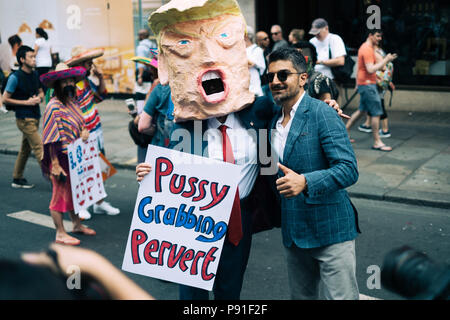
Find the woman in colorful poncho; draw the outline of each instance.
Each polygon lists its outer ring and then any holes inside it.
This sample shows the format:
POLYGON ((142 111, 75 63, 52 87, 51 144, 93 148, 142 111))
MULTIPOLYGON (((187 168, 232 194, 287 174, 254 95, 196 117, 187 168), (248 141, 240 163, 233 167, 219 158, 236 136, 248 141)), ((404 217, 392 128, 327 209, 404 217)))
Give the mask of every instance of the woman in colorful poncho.
POLYGON ((50 100, 45 110, 44 115, 43 141, 44 147, 44 158, 42 162, 42 169, 44 174, 51 179, 53 189, 52 192, 52 197, 49 208, 56 228, 56 243, 71 245, 80 245, 80 240, 71 236, 65 231, 63 223, 63 213, 68 211, 73 224, 73 233, 78 233, 88 235, 96 235, 95 231, 82 225, 79 216, 75 214, 73 205, 69 171, 69 164, 67 154, 67 146, 72 142, 81 137, 85 142, 89 136, 89 132, 85 127, 85 123, 79 107, 73 98, 75 94, 75 82, 84 77, 86 70, 81 67, 70 68, 63 63, 60 63, 54 72, 50 72, 41 76, 41 81, 46 87, 54 88, 55 92, 55 96, 50 100))

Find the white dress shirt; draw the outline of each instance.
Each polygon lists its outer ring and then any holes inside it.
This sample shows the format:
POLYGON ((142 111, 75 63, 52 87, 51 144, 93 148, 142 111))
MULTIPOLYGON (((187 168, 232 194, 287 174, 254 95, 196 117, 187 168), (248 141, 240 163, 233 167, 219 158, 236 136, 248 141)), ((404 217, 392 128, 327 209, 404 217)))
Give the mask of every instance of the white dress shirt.
POLYGON ((290 130, 292 123, 298 108, 305 94, 304 92, 299 100, 294 104, 290 113, 290 120, 284 128, 282 124, 284 117, 284 109, 281 116, 277 122, 276 126, 272 140, 273 148, 278 156, 278 158, 282 163, 284 159, 284 153, 285 147, 290 130))
POLYGON ((241 169, 239 184, 238 183, 240 199, 248 197, 253 188, 255 182, 258 175, 257 148, 256 137, 253 137, 245 128, 240 121, 238 116, 232 113, 227 116, 226 122, 222 124, 216 118, 208 119, 208 129, 206 133, 207 137, 209 158, 214 159, 219 161, 223 161, 223 154, 222 135, 219 129, 220 126, 224 125, 228 127, 227 134, 231 143, 234 156, 236 163, 241 169))

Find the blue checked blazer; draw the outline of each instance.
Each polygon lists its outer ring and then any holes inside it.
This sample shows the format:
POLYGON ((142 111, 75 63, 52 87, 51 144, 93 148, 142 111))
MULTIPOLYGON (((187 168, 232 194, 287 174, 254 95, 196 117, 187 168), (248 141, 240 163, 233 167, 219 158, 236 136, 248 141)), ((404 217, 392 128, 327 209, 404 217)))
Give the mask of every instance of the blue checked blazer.
MULTIPOLYGON (((351 201, 345 189, 358 181, 357 161, 344 124, 336 112, 326 104, 305 94, 298 108, 292 123, 285 147, 283 165, 298 173, 304 175, 308 184, 308 192, 291 199, 287 199, 281 196, 282 224, 283 245, 290 247, 294 244, 300 248, 317 248, 356 239, 359 230, 357 212, 351 201)), ((277 120, 281 117, 281 108, 272 121, 271 128, 275 129, 277 120)), ((274 180, 284 174, 280 172, 278 177, 274 177, 274 180)))

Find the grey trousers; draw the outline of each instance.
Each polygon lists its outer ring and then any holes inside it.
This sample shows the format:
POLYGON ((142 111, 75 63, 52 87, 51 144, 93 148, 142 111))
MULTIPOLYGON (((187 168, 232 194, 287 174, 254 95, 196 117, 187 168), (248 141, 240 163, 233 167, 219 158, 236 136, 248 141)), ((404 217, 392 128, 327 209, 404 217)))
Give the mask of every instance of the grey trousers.
POLYGON ((321 248, 309 249, 303 249, 299 248, 294 245, 290 248, 285 248, 287 260, 288 276, 290 285, 291 297, 294 300, 316 300, 320 299, 331 300, 359 300, 359 292, 356 277, 355 241, 350 241, 321 248))

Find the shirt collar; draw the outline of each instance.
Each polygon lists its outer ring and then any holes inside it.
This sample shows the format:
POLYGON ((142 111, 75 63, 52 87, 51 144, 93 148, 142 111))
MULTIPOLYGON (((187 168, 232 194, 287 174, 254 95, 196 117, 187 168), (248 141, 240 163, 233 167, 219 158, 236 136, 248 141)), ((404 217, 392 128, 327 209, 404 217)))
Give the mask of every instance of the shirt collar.
POLYGON ((232 129, 236 127, 236 118, 234 113, 230 113, 227 117, 226 121, 223 124, 216 119, 218 118, 214 118, 208 119, 208 128, 211 129, 217 129, 221 126, 224 125, 228 128, 232 129))
POLYGON ((290 113, 291 115, 291 120, 294 117, 300 104, 303 99, 305 95, 306 91, 304 91, 304 92, 299 99, 294 105, 292 108, 292 109, 290 113))

